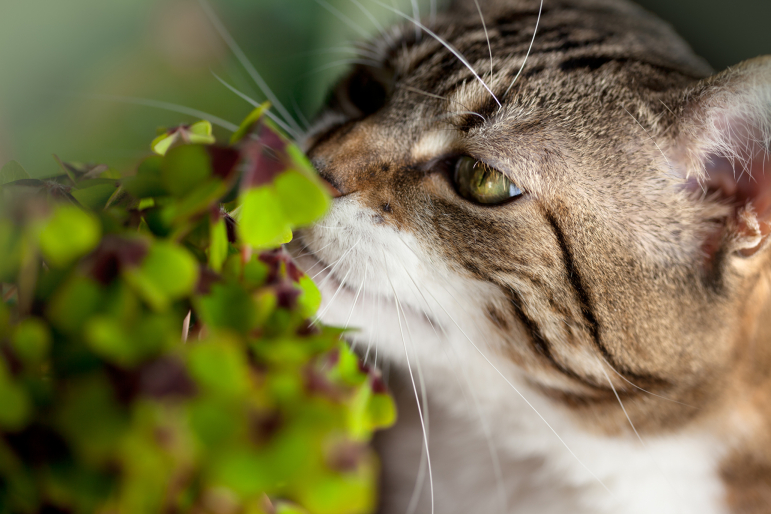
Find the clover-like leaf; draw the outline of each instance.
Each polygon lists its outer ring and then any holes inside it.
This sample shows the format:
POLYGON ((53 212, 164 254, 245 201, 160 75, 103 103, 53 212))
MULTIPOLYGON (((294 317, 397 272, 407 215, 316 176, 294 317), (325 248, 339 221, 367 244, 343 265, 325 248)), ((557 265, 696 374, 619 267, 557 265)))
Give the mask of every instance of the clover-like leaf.
POLYGON ((236 144, 245 136, 250 132, 255 125, 257 123, 262 119, 266 111, 270 108, 270 102, 265 102, 254 109, 243 121, 237 130, 233 134, 230 139, 231 144, 236 144))
POLYGON ((124 275, 127 281, 139 294, 144 300, 156 310, 162 311, 168 308, 172 301, 178 299, 191 292, 196 284, 198 277, 198 266, 194 257, 186 250, 170 242, 156 241, 150 248, 142 263, 137 267, 124 270, 124 275))
POLYGON ((0 169, 0 186, 4 185, 4 184, 24 179, 29 179, 30 177, 24 168, 16 161, 11 160, 0 169))
POLYGON ((52 216, 45 225, 40 233, 39 240, 41 250, 47 262, 57 267, 65 267, 78 258, 95 248, 99 241, 101 233, 101 227, 98 221, 91 215, 79 208, 71 205, 62 204, 56 208, 52 216))
POLYGON ((328 209, 330 204, 329 196, 321 186, 319 182, 295 170, 288 170, 278 176, 273 183, 283 211, 288 221, 294 226, 306 225, 316 221, 324 215, 328 209))
POLYGON ((208 154, 203 147, 195 145, 187 145, 173 148, 166 153, 161 165, 161 175, 164 186, 173 196, 184 196, 212 175, 212 169, 208 154))
POLYGON ((247 190, 241 197, 241 208, 238 218, 237 229, 241 240, 252 247, 263 248, 276 246, 276 242, 281 242, 289 232, 291 240, 291 226, 284 213, 281 204, 274 191, 268 187, 258 187, 247 190))

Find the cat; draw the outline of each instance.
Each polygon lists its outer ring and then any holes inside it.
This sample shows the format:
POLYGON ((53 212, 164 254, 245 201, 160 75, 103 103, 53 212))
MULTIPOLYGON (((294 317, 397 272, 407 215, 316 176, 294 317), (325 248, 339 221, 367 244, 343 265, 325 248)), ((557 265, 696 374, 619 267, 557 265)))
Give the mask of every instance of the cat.
POLYGON ((376 445, 382 462, 380 514, 541 513, 771 513, 771 290, 768 236, 771 226, 771 80, 771 57, 753 58, 717 75, 664 23, 628 0, 458 0, 444 12, 419 21, 410 16, 366 45, 363 60, 333 89, 327 106, 303 143, 308 155, 337 197, 324 221, 299 233, 289 249, 319 284, 324 299, 319 317, 327 324, 358 327, 348 337, 360 355, 384 369, 399 406, 398 425, 379 435, 376 445))

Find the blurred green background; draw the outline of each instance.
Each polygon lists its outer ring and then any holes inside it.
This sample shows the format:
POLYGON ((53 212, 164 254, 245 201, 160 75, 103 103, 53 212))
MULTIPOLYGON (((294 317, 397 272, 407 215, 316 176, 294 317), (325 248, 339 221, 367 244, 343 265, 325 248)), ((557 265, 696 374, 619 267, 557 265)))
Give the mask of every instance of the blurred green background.
MULTIPOLYGON (((197 0, 0 0, 0 164, 12 159, 20 161, 35 177, 57 172, 51 152, 68 161, 103 162, 128 171, 149 149, 149 143, 158 127, 175 125, 195 118, 150 107, 125 103, 109 97, 134 97, 174 103, 205 111, 237 124, 252 107, 213 78, 211 69, 255 100, 264 98, 209 22, 197 0)), ((328 88, 353 57, 351 43, 361 39, 359 32, 339 18, 346 17, 367 33, 375 32, 373 24, 353 0, 211 0, 215 11, 262 76, 296 118, 311 118, 328 88)), ((771 0, 643 0, 644 5, 671 22, 715 68, 720 69, 750 57, 771 52, 771 0)), ((396 20, 396 16, 371 0, 360 1, 383 26, 396 20)), ((394 0, 392 4, 407 12, 411 11, 410 0, 394 0)), ((420 1, 423 14, 428 11, 427 1, 420 1)))

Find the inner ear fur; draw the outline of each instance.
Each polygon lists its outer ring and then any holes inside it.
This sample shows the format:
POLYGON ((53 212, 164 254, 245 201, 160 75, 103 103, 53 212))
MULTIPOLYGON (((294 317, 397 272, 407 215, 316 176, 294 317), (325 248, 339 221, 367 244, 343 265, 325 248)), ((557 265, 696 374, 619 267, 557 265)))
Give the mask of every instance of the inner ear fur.
MULTIPOLYGON (((771 55, 747 61, 703 81, 686 91, 679 99, 677 129, 674 147, 675 161, 686 179, 687 187, 706 201, 716 202, 728 207, 728 214, 721 227, 718 239, 732 245, 731 251, 748 257, 761 248, 771 232, 771 55)), ((716 252, 719 245, 711 245, 716 252)))

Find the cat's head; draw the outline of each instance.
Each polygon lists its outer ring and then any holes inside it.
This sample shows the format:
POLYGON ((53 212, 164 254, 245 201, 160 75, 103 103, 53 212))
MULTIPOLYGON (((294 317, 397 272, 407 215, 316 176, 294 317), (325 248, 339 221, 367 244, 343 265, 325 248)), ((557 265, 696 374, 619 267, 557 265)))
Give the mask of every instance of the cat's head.
POLYGON ((350 337, 362 350, 373 344, 382 358, 406 364, 406 354, 420 361, 425 372, 468 366, 482 374, 513 376, 580 418, 589 429, 612 433, 628 425, 614 394, 619 393, 642 430, 669 431, 720 407, 737 384, 771 363, 759 320, 769 312, 767 235, 771 226, 771 58, 752 60, 715 76, 668 27, 628 2, 603 0, 551 0, 541 7, 538 0, 482 1, 458 0, 449 11, 419 26, 409 22, 387 31, 366 47, 362 63, 340 82, 307 140, 307 152, 320 172, 340 193, 325 221, 303 232, 294 246, 312 276, 317 273, 325 299, 321 317, 329 323, 363 327, 350 337))

